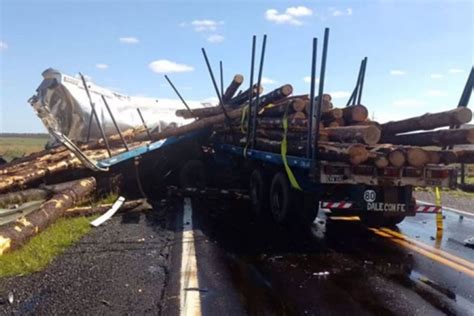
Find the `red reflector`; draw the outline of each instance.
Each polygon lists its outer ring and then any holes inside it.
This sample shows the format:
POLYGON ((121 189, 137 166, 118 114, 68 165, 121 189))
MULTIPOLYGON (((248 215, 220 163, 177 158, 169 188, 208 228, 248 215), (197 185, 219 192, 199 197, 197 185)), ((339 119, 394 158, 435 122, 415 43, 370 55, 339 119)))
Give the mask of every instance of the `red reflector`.
POLYGON ((403 172, 403 176, 408 177, 421 177, 423 174, 423 169, 415 168, 405 168, 403 172))
POLYGON ((400 173, 400 170, 398 168, 388 167, 381 170, 383 171, 382 176, 387 177, 399 177, 400 173))
POLYGON ((352 169, 352 170, 354 174, 363 175, 373 175, 374 173, 374 167, 372 166, 358 165, 360 166, 354 166, 352 169))
POLYGON ((449 170, 445 170, 446 169, 442 170, 428 170, 427 172, 427 176, 430 178, 438 178, 436 179, 444 178, 448 178, 449 176, 449 170))

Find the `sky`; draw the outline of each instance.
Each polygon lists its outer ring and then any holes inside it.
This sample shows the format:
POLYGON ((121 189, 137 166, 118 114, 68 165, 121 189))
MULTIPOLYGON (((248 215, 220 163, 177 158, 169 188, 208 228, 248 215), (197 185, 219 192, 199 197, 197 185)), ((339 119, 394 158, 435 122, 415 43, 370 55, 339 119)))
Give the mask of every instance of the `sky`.
MULTIPOLYGON (((223 63, 225 84, 238 72, 247 79, 244 84, 249 84, 252 35, 257 35, 257 56, 260 50, 263 34, 268 35, 263 74, 263 84, 267 92, 287 83, 291 83, 296 94, 309 93, 312 38, 316 36, 321 44, 325 27, 330 27, 325 92, 332 94, 334 106, 344 106, 355 84, 360 61, 367 55, 368 61, 362 103, 368 107, 372 116, 380 122, 449 109, 456 107, 473 63, 474 49, 474 2, 469 0, 411 1, 370 0, 364 1, 258 1, 204 1, 46 0, 0 0, 0 132, 41 132, 46 131, 27 102, 42 80, 41 73, 50 66, 70 75, 80 72, 92 78, 93 82, 124 94, 164 98, 177 98, 164 79, 164 74, 168 74, 186 100, 215 100, 216 96, 200 48, 205 48, 217 76, 220 59, 223 63)), ((319 75, 320 60, 316 68, 319 75)))

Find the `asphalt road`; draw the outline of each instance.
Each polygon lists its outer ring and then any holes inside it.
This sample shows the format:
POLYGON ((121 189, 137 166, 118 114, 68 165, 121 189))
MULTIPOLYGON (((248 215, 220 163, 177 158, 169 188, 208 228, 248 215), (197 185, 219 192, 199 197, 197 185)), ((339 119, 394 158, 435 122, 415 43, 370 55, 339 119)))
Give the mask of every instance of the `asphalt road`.
POLYGON ((267 220, 255 220, 248 211, 248 202, 222 199, 189 199, 185 208, 182 198, 176 198, 145 212, 117 216, 105 225, 94 230, 77 244, 55 260, 45 271, 28 276, 0 280, 0 314, 71 315, 139 315, 143 314, 184 315, 183 311, 195 315, 348 315, 474 315, 474 249, 463 246, 463 241, 474 234, 474 218, 461 218, 453 213, 445 212, 444 231, 441 241, 436 240, 435 216, 422 214, 414 218, 408 218, 396 228, 370 229, 353 220, 333 220, 324 211, 309 231, 294 230, 276 225, 267 220), (10 305, 4 301, 10 291, 14 296, 14 303, 10 305))
MULTIPOLYGON (((244 203, 228 203, 194 200, 194 230, 205 236, 205 244, 214 244, 222 255, 214 260, 224 263, 233 280, 234 288, 240 294, 245 312, 252 315, 273 314, 343 315, 347 314, 370 315, 474 315, 474 250, 463 245, 463 240, 474 235, 474 219, 466 218, 460 219, 458 215, 445 212, 444 231, 441 241, 436 240, 435 216, 422 214, 414 218, 409 218, 396 228, 372 230, 355 221, 338 221, 327 218, 322 214, 310 232, 294 231, 266 222, 254 221, 246 211, 249 207, 244 203)), ((206 305, 205 297, 211 293, 222 299, 234 292, 215 290, 205 281, 199 285, 207 288, 201 305, 204 312, 206 305)), ((198 266, 202 260, 208 261, 209 257, 205 251, 200 251, 203 242, 195 240, 198 266)), ((209 266, 198 270, 198 277, 203 280, 217 271, 209 266)))

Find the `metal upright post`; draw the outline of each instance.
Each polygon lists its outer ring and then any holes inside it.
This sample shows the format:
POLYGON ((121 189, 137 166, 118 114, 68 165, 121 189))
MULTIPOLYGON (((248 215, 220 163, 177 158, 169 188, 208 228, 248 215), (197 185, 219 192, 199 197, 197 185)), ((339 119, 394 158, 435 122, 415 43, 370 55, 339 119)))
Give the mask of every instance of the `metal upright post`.
POLYGON ((219 103, 224 114, 228 122, 228 124, 231 129, 232 130, 230 117, 229 117, 227 112, 224 106, 221 94, 219 93, 219 89, 216 82, 212 69, 207 56, 206 52, 204 48, 202 48, 202 52, 212 81, 216 94, 219 100, 219 103))
MULTIPOLYGON (((254 72, 255 56, 256 40, 256 36, 254 35, 252 39, 251 63, 250 74, 250 92, 248 104, 248 114, 247 135, 247 146, 251 141, 252 132, 251 134, 252 123, 252 108, 253 86, 254 72)), ((259 87, 256 88, 259 89, 259 87)))
POLYGON ((317 57, 317 38, 313 38, 311 68, 310 104, 310 110, 308 123, 308 127, 307 140, 308 138, 306 157, 311 160, 314 156, 315 140, 315 134, 313 130, 315 121, 314 111, 315 101, 314 103, 315 95, 316 69, 317 57))
POLYGON ((323 47, 322 56, 320 76, 319 86, 318 99, 318 104, 316 114, 316 132, 315 147, 314 154, 311 160, 314 160, 319 154, 318 142, 319 142, 320 123, 321 117, 321 110, 323 98, 324 86, 326 66, 327 54, 329 34, 329 28, 325 28, 323 47))
POLYGON ((186 102, 177 89, 167 75, 164 76, 168 82, 179 98, 193 117, 197 118, 186 102))
POLYGON ((222 97, 224 95, 224 91, 223 74, 223 65, 222 61, 219 62, 220 68, 220 90, 221 92, 220 93, 222 97))
POLYGON ((137 111, 144 127, 148 136, 150 141, 152 141, 153 140, 146 123, 139 108, 137 108, 137 111))
MULTIPOLYGON (((255 145, 256 141, 257 115, 258 111, 260 92, 258 88, 255 100, 255 105, 253 106, 252 123, 252 149, 255 145)), ((267 36, 268 35, 264 34, 262 45, 261 57, 260 60, 259 71, 258 76, 257 87, 260 87, 261 83, 263 69, 266 46, 266 42, 267 36)))
POLYGON ((359 87, 358 95, 357 100, 357 104, 361 104, 361 100, 363 88, 365 76, 366 69, 367 63, 367 58, 366 56, 363 60, 363 64, 361 76, 359 87))
POLYGON ((91 115, 88 132, 87 141, 89 141, 90 137, 90 133, 92 116, 94 116, 100 132, 106 146, 106 147, 109 157, 112 157, 111 152, 108 141, 102 126, 100 123, 100 121, 96 112, 94 102, 93 104, 92 99, 88 88, 84 77, 81 73, 79 73, 83 84, 85 89, 90 103, 91 109, 91 115))
POLYGON ((364 60, 362 60, 360 64, 359 70, 357 78, 356 84, 352 93, 346 105, 346 107, 348 106, 355 105, 355 101, 356 102, 359 89, 360 82, 361 78, 364 60))
POLYGON ((129 151, 129 148, 124 138, 112 112, 104 96, 105 95, 101 95, 102 99, 107 110, 117 131, 123 144, 127 151, 129 151))

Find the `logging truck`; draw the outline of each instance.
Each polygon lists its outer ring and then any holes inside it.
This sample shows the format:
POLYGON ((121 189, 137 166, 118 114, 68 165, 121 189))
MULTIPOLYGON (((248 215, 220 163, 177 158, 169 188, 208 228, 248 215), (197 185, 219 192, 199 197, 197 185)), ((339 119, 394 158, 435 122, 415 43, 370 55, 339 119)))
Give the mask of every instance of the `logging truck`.
POLYGON ((270 215, 276 223, 287 224, 307 225, 312 223, 316 217, 320 207, 329 209, 333 215, 350 215, 359 216, 362 221, 370 225, 394 225, 400 223, 406 216, 416 216, 416 204, 413 194, 413 187, 452 187, 456 185, 456 169, 449 166, 432 165, 421 168, 405 167, 401 168, 387 167, 382 169, 368 165, 352 165, 348 163, 319 160, 312 160, 298 156, 286 156, 273 152, 254 149, 214 141, 209 143, 202 160, 191 160, 184 164, 179 175, 182 187, 194 187, 204 186, 207 181, 212 181, 217 185, 222 184, 221 170, 226 173, 225 178, 238 177, 241 185, 248 188, 252 211, 258 216, 270 215))

